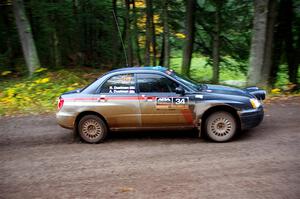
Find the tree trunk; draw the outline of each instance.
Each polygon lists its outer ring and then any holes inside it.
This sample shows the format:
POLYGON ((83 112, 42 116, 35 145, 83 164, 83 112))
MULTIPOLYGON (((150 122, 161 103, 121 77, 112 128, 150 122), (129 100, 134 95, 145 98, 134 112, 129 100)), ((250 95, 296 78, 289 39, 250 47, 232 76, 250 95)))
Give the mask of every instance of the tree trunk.
POLYGON ((1 30, 3 31, 3 35, 2 33, 4 39, 0 41, 0 54, 6 54, 7 56, 7 58, 4 63, 0 63, 6 65, 10 71, 15 71, 15 60, 14 56, 16 56, 16 51, 14 48, 13 42, 14 42, 12 37, 11 37, 14 33, 14 27, 12 24, 14 23, 14 19, 10 11, 11 11, 10 6, 2 6, 0 9, 1 14, 0 17, 0 23, 3 23, 5 29, 1 30))
MULTIPOLYGON (((291 40, 293 39, 291 30, 292 22, 291 23, 292 17, 292 5, 290 0, 281 0, 279 5, 279 9, 277 19, 277 25, 275 26, 274 43, 274 47, 273 60, 271 68, 270 83, 273 87, 275 85, 276 81, 277 74, 282 57, 282 55, 286 55, 287 62, 289 67, 288 66, 289 79, 292 83, 295 80, 297 83, 297 77, 296 77, 300 60, 299 57, 300 50, 294 49, 293 43, 298 43, 291 40)), ((299 44, 299 39, 298 42, 299 44)))
POLYGON ((221 15, 220 11, 222 2, 218 0, 215 0, 216 8, 215 17, 215 21, 213 35, 213 53, 212 51, 213 59, 213 83, 218 83, 219 81, 219 71, 220 53, 220 33, 221 19, 220 15, 221 15))
POLYGON ((153 14, 153 7, 152 0, 146 0, 150 2, 149 3, 150 9, 149 9, 151 25, 151 34, 152 38, 151 36, 152 52, 153 52, 152 59, 152 65, 155 66, 156 64, 156 57, 157 53, 156 48, 156 35, 154 19, 153 14))
POLYGON ((165 48, 165 41, 164 43, 165 38, 163 35, 162 40, 161 49, 159 61, 159 66, 164 66, 164 60, 165 56, 164 58, 165 48))
POLYGON ((277 79, 277 74, 283 51, 283 42, 285 35, 284 25, 285 17, 285 10, 283 6, 283 1, 280 1, 277 17, 276 24, 274 28, 274 39, 273 46, 274 44, 273 51, 271 66, 270 71, 269 83, 273 88, 275 84, 277 79))
POLYGON ((163 3, 163 63, 162 65, 168 68, 170 67, 170 53, 169 36, 169 25, 168 14, 169 0, 164 0, 163 3))
POLYGON ((29 22, 26 16, 25 11, 23 0, 14 0, 13 3, 13 9, 17 27, 20 39, 26 64, 28 68, 30 76, 31 76, 36 69, 40 67, 40 62, 37 53, 34 41, 32 36, 31 27, 29 22))
POLYGON ((151 5, 152 1, 150 0, 146 0, 146 35, 145 52, 145 65, 150 65, 150 52, 152 37, 151 32, 152 34, 151 23, 151 11, 152 7, 151 5))
POLYGON ((155 30, 155 26, 153 18, 153 9, 152 0, 146 0, 146 39, 145 64, 148 65, 150 64, 151 52, 152 50, 152 65, 156 65, 156 41, 155 30))
POLYGON ((137 22, 137 13, 135 4, 135 0, 132 0, 133 8, 133 17, 134 32, 133 30, 134 34, 134 38, 135 48, 135 52, 137 60, 137 65, 140 66, 142 62, 140 52, 139 40, 138 40, 139 38, 137 22))
POLYGON ((248 82, 247 80, 248 85, 255 85, 260 83, 261 81, 261 73, 263 68, 266 40, 267 20, 268 4, 268 0, 255 0, 254 3, 254 19, 252 37, 250 55, 250 64, 248 72, 248 82))
POLYGON ((282 35, 281 32, 282 34, 281 30, 277 30, 279 31, 275 32, 274 38, 276 38, 274 42, 274 50, 272 58, 271 69, 270 67, 269 85, 272 87, 274 87, 275 84, 277 79, 277 74, 279 67, 279 66, 281 59, 283 43, 283 41, 281 37, 278 37, 278 35, 282 35))
POLYGON ((269 4, 268 14, 268 18, 266 34, 266 40, 264 56, 264 60, 261 77, 261 85, 264 86, 271 86, 270 77, 271 73, 271 69, 273 62, 273 55, 275 46, 274 39, 274 30, 276 22, 278 5, 277 1, 270 1, 269 4))
POLYGON ((130 1, 128 0, 125 1, 126 5, 126 13, 125 15, 127 27, 126 25, 126 40, 127 46, 128 62, 129 66, 133 66, 133 58, 132 41, 131 29, 130 16, 130 1))
MULTIPOLYGON (((52 50, 53 54, 52 58, 54 67, 57 68, 61 66, 61 56, 60 45, 60 41, 57 33, 58 33, 59 28, 57 28, 57 23, 59 20, 57 14, 53 12, 52 14, 51 12, 50 18, 52 26, 53 27, 51 37, 52 35, 52 50)), ((51 3, 56 4, 57 4, 60 2, 56 0, 52 0, 51 3)))
POLYGON ((81 12, 85 14, 80 18, 82 18, 81 21, 82 27, 79 29, 81 29, 81 33, 80 37, 82 38, 81 41, 81 50, 82 55, 79 60, 80 60, 79 63, 81 65, 85 65, 87 64, 88 50, 88 28, 87 17, 85 13, 87 13, 87 6, 85 2, 79 1, 81 5, 80 4, 81 12))
POLYGON ((185 29, 186 29, 185 32, 186 36, 184 46, 182 64, 182 74, 186 76, 189 76, 191 61, 193 51, 193 47, 195 30, 195 10, 196 4, 195 0, 187 0, 186 10, 185 29))
POLYGON ((285 4, 286 12, 285 17, 286 15, 285 26, 286 24, 285 31, 285 50, 287 61, 288 66, 288 70, 289 82, 296 84, 297 84, 298 65, 296 62, 297 57, 300 56, 299 53, 297 56, 296 51, 293 45, 294 41, 293 31, 292 28, 292 24, 294 20, 293 5, 292 0, 284 0, 285 4))
POLYGON ((57 34, 56 28, 55 27, 52 34, 53 38, 52 37, 53 41, 53 52, 54 64, 56 68, 60 67, 61 65, 61 57, 60 48, 60 44, 57 34))
POLYGON ((73 15, 76 16, 77 16, 78 12, 78 4, 77 0, 72 0, 72 7, 73 15))
POLYGON ((113 52, 112 55, 112 67, 111 69, 117 65, 120 64, 119 53, 117 52, 120 52, 120 42, 117 42, 121 39, 117 36, 121 33, 118 32, 118 28, 117 23, 118 23, 117 12, 117 0, 112 0, 112 5, 113 13, 112 17, 113 23, 113 29, 112 40, 113 38, 112 45, 113 52))

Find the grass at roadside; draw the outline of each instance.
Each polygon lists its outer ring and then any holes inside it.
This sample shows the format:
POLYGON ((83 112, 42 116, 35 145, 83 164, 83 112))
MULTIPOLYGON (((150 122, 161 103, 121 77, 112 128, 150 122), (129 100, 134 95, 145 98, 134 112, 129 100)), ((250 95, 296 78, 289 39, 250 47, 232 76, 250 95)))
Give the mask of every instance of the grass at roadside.
POLYGON ((10 79, 5 80, 1 81, 0 86, 0 115, 32 114, 38 113, 42 113, 53 112, 56 110, 57 99, 59 95, 67 91, 74 90, 74 89, 83 87, 90 82, 95 78, 101 74, 101 72, 92 71, 86 72, 71 70, 63 70, 52 72, 45 70, 40 70, 35 73, 34 77, 30 78, 10 79))
MULTIPOLYGON (((208 58, 203 56, 194 56, 192 60, 190 72, 191 76, 191 78, 200 82, 207 82, 211 81, 212 77, 212 69, 211 65, 208 64, 208 58)), ((220 82, 225 82, 231 80, 239 81, 243 83, 246 81, 246 77, 241 71, 237 70, 235 71, 230 68, 226 67, 221 67, 220 70, 220 82)), ((179 73, 181 73, 181 69, 182 59, 181 57, 173 57, 175 58, 171 58, 171 64, 170 64, 172 69, 179 73)), ((233 62, 232 58, 229 61, 233 62)))
MULTIPOLYGON (((229 57, 223 57, 224 60, 226 60, 226 64, 222 64, 220 67, 220 84, 226 84, 235 86, 242 87, 246 85, 246 80, 247 78, 245 73, 240 69, 239 64, 233 59, 229 57)), ((199 55, 195 55, 192 60, 191 65, 190 72, 191 78, 199 82, 209 83, 211 80, 213 75, 212 72, 212 67, 209 63, 209 58, 199 55)), ((290 85, 288 78, 288 70, 287 65, 280 65, 280 67, 277 76, 277 80, 275 84, 275 88, 277 88, 281 91, 286 90, 290 85)), ((182 59, 181 57, 174 57, 170 59, 171 63, 171 69, 175 70, 176 72, 181 73, 181 69, 182 59)), ((298 75, 298 83, 300 80, 300 68, 299 66, 298 75)))

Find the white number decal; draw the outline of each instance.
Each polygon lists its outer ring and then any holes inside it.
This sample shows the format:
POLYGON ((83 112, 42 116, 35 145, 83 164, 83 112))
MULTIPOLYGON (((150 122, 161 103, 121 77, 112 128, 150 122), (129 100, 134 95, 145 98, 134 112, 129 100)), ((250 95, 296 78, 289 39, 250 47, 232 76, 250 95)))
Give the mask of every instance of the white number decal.
POLYGON ((176 98, 175 100, 175 104, 185 104, 185 99, 183 97, 182 99, 176 98))

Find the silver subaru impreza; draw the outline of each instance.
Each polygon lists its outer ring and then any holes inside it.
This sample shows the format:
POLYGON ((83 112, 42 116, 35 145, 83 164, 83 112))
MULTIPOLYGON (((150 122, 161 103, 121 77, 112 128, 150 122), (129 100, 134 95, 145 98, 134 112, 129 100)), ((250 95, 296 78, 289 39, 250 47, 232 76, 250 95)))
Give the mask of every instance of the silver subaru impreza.
POLYGON ((256 87, 252 87, 241 89, 224 86, 205 84, 199 84, 191 80, 177 74, 173 71, 159 66, 157 67, 135 67, 119 69, 108 72, 89 85, 84 88, 65 93, 60 96, 58 102, 58 111, 56 115, 58 123, 61 127, 73 129, 77 132, 84 141, 91 143, 103 142, 109 131, 128 130, 159 129, 196 129, 212 140, 218 142, 222 142, 229 141, 238 131, 254 127, 262 122, 264 114, 262 102, 265 98, 265 91, 256 87))

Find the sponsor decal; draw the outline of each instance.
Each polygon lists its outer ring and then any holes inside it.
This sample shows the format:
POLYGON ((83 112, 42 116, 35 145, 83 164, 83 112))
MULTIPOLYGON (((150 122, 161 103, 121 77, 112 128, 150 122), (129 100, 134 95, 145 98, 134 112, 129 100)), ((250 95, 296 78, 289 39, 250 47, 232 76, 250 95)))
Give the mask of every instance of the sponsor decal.
POLYGON ((186 109, 188 108, 188 104, 189 98, 187 97, 157 97, 156 100, 156 108, 159 109, 186 109))
POLYGON ((135 93, 135 86, 109 86, 109 93, 119 93, 123 94, 126 93, 124 94, 129 93, 135 93))
POLYGON ((173 98, 171 97, 157 97, 156 100, 156 108, 159 109, 170 109, 172 105, 173 101, 173 98))
POLYGON ((160 104, 165 104, 172 103, 172 98, 170 97, 160 97, 162 98, 157 98, 157 103, 160 104))

